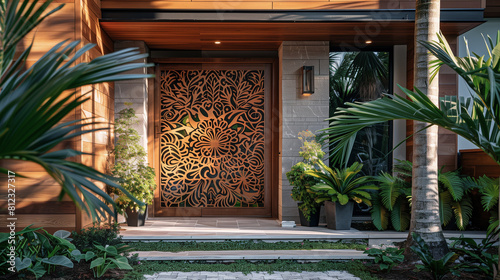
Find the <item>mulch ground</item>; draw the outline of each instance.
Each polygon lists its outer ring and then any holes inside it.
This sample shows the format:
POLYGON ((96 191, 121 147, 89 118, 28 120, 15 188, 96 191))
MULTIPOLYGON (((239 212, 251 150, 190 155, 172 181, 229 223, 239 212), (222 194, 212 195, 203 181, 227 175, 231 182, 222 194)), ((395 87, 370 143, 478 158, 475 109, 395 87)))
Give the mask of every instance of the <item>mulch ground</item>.
MULTIPOLYGON (((92 280, 97 279, 101 280, 106 279, 121 279, 129 271, 125 270, 110 270, 104 274, 101 278, 94 277, 93 272, 90 268, 90 264, 81 262, 80 264, 75 264, 73 268, 58 267, 53 273, 44 275, 40 280, 85 280, 92 280)), ((36 279, 32 274, 25 275, 19 274, 12 274, 8 276, 3 278, 0 275, 0 279, 14 280, 15 279, 36 279)))
MULTIPOLYGON (((431 280, 433 279, 432 275, 428 272, 424 271, 419 271, 412 265, 402 264, 396 267, 395 267, 389 272, 382 272, 377 270, 377 266, 368 267, 368 270, 379 278, 381 279, 388 280, 431 280)), ((450 280, 490 280, 492 279, 480 274, 476 273, 461 272, 460 276, 455 276, 451 274, 446 275, 443 279, 450 280)))

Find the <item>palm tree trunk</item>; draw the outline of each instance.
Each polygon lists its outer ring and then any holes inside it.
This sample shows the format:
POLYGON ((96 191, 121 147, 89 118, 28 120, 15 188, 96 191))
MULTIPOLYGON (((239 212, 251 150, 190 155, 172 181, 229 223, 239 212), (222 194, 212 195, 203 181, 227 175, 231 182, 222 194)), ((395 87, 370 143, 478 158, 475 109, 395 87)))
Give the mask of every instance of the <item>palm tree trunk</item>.
MULTIPOLYGON (((439 259, 449 251, 443 235, 439 215, 438 170, 438 126, 433 126, 421 131, 429 124, 421 122, 414 121, 414 133, 413 154, 412 197, 412 210, 410 228, 406 251, 406 256, 412 252, 409 248, 413 242, 411 235, 412 231, 419 234, 428 244, 434 257, 439 259)), ((433 103, 438 104, 439 94, 439 83, 437 77, 430 83, 429 79, 431 71, 428 63, 434 59, 418 41, 436 41, 440 22, 440 0, 416 0, 415 38, 414 79, 414 85, 427 95, 433 103)))

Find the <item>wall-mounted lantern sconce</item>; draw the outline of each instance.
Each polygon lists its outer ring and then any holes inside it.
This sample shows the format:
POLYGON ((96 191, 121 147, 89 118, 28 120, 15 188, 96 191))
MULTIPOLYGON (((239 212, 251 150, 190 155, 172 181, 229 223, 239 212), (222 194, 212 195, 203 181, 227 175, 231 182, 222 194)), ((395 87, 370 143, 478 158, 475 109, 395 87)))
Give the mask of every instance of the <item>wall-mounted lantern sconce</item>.
POLYGON ((303 66, 302 71, 302 93, 304 96, 308 96, 314 93, 314 66, 303 66))

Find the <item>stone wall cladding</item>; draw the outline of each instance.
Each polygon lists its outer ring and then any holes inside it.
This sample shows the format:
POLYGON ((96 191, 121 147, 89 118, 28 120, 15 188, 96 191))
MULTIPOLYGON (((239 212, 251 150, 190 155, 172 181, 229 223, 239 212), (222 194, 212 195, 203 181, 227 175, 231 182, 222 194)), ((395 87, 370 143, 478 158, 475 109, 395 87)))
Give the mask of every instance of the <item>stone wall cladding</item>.
MULTIPOLYGON (((115 119, 119 111, 127 107, 124 103, 132 103, 131 107, 135 110, 136 115, 139 119, 139 123, 133 127, 138 131, 138 132, 141 137, 140 143, 144 148, 147 153, 148 149, 147 135, 148 123, 148 81, 148 78, 138 79, 115 82, 115 119)), ((149 53, 149 50, 146 44, 142 41, 117 41, 114 46, 116 51, 128 48, 138 48, 141 53, 149 53)), ((139 74, 147 74, 147 68, 130 71, 130 73, 139 74)), ((136 61, 143 63, 147 63, 147 58, 136 61)))
POLYGON ((299 222, 298 213, 296 202, 291 199, 291 191, 292 187, 286 177, 286 173, 290 170, 293 165, 302 160, 298 154, 301 144, 297 138, 299 131, 308 130, 314 132, 327 126, 326 118, 328 118, 329 112, 329 42, 325 41, 286 41, 282 44, 280 52, 282 88, 282 145, 281 160, 282 164, 281 201, 282 220, 293 220, 297 223, 299 222), (315 94, 306 97, 302 95, 302 66, 314 66, 315 78, 315 94))

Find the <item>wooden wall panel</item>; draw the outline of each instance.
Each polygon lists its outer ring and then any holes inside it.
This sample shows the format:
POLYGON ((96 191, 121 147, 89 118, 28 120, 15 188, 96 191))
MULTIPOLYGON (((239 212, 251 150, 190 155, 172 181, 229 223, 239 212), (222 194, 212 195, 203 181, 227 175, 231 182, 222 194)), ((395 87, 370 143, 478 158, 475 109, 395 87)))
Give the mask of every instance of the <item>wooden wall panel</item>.
MULTIPOLYGON (((101 15, 100 0, 59 0, 51 5, 52 9, 61 3, 66 4, 63 8, 45 20, 35 31, 28 34, 16 51, 20 53, 35 37, 33 49, 26 66, 29 67, 46 52, 59 42, 65 40, 81 40, 82 44, 93 43, 97 45, 83 57, 79 62, 87 62, 106 53, 113 51, 113 42, 99 26, 99 19, 101 15)), ((16 172, 21 172, 30 178, 17 181, 17 189, 16 214, 18 214, 18 227, 34 223, 38 226, 43 226, 50 232, 60 229, 75 230, 90 223, 90 219, 81 210, 77 210, 72 201, 66 196, 59 202, 58 197, 61 187, 50 178, 39 165, 21 162, 11 161, 6 166, 16 172)), ((79 91, 89 96, 90 100, 70 114, 64 121, 79 119, 89 117, 97 121, 108 122, 114 120, 114 83, 108 83, 83 87, 79 91)), ((81 136, 56 147, 57 149, 72 148, 95 154, 75 157, 74 161, 86 163, 102 172, 106 172, 108 159, 108 150, 112 133, 108 130, 81 136)), ((0 198, 0 214, 6 214, 7 200, 0 198)), ((106 186, 100 185, 101 189, 106 186)))
POLYGON ((481 176, 485 175, 489 177, 496 178, 500 176, 500 166, 490 157, 480 149, 471 149, 469 150, 460 150, 460 165, 462 169, 462 174, 463 174, 477 178, 481 176))
MULTIPOLYGON (((76 207, 68 196, 64 196, 60 202, 58 198, 61 188, 39 165, 20 161, 0 161, 1 166, 27 177, 27 178, 16 177, 16 206, 15 215, 17 219, 16 230, 20 230, 30 224, 43 227, 50 232, 62 229, 75 230, 75 219, 76 207)), ((49 5, 49 11, 63 3, 63 8, 43 21, 38 27, 23 39, 16 50, 18 54, 33 42, 33 47, 25 67, 30 67, 47 51, 62 40, 75 40, 75 6, 73 0, 59 0, 49 5)), ((0 199, 0 220, 5 221, 8 203, 4 195, 0 199)), ((56 149, 71 148, 78 148, 77 138, 71 141, 67 141, 57 146, 56 149)), ((67 116, 63 121, 76 120, 77 110, 67 116)), ((0 177, 0 186, 6 186, 6 178, 0 177)), ((2 222, 0 231, 8 230, 2 222)))
MULTIPOLYGON (((415 9, 415 1, 401 0, 397 1, 387 0, 315 0, 311 1, 299 0, 225 0, 221 1, 207 0, 127 0, 123 1, 111 0, 102 0, 102 8, 107 9, 159 9, 180 10, 199 9, 212 10, 286 10, 292 9, 297 10, 309 10, 320 9, 324 10, 343 9, 415 9)), ((481 0, 441 0, 441 4, 442 8, 484 8, 484 2, 481 0)))
MULTIPOLYGON (((93 125, 93 129, 109 127, 103 130, 84 135, 82 135, 81 146, 82 150, 91 154, 82 156, 82 163, 92 167, 103 173, 109 172, 109 150, 111 149, 114 138, 108 124, 113 122, 114 118, 114 87, 113 83, 100 84, 85 86, 81 88, 82 94, 87 94, 90 100, 83 104, 81 110, 81 118, 92 118, 94 121, 104 123, 101 125, 93 125)), ((101 4, 99 0, 82 0, 77 3, 79 3, 78 16, 79 20, 79 28, 76 35, 82 41, 82 45, 91 43, 97 45, 83 57, 82 62, 88 62, 100 56, 113 51, 113 42, 99 24, 99 20, 101 16, 101 4)), ((77 214, 77 228, 81 228, 87 226, 92 223, 91 219, 83 211, 79 210, 77 214)), ((105 184, 97 184, 101 189, 105 189, 105 184)))
MULTIPOLYGON (((32 224, 33 224, 33 227, 42 227, 50 233, 53 233, 58 230, 65 230, 70 231, 75 229, 75 214, 56 214, 52 213, 50 214, 16 214, 17 221, 16 222, 16 230, 20 230, 32 224)), ((9 229, 5 226, 8 224, 7 218, 11 217, 7 215, 0 215, 0 220, 2 221, 0 224, 0 231, 5 232, 9 229)))
POLYGON ((496 0, 486 0, 486 7, 484 12, 484 16, 488 18, 491 18, 500 17, 500 1, 496 0))

